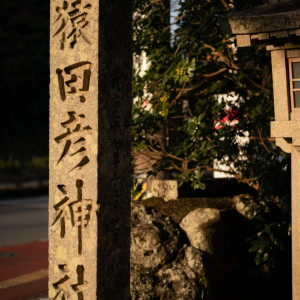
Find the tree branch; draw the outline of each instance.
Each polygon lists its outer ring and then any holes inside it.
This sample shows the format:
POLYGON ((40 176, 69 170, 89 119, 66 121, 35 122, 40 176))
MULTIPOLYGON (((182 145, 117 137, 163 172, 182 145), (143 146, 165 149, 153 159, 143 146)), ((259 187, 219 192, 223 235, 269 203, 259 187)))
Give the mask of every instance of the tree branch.
POLYGON ((230 9, 229 5, 227 4, 225 0, 220 0, 223 5, 228 12, 230 9))
POLYGON ((209 78, 215 76, 228 70, 227 68, 223 68, 213 73, 205 74, 203 74, 204 79, 205 78, 209 78))
POLYGON ((268 153, 272 152, 267 148, 267 147, 262 137, 261 132, 257 126, 256 128, 257 130, 259 135, 260 141, 261 143, 268 153))

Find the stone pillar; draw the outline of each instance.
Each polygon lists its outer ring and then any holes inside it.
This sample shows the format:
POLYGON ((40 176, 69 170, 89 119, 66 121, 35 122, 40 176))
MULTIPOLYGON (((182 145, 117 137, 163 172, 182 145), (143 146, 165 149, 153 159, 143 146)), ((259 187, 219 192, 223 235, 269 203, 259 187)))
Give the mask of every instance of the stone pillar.
POLYGON ((130 140, 131 100, 131 68, 132 64, 131 43, 131 22, 132 8, 130 0, 76 0, 70 1, 52 0, 50 11, 50 118, 49 167, 50 171, 49 190, 49 299, 76 299, 80 300, 109 299, 130 299, 129 281, 130 269, 129 257, 130 253, 130 196, 131 174, 130 140))
POLYGON ((300 209, 300 174, 299 170, 300 164, 300 154, 295 147, 292 147, 292 156, 291 154, 292 162, 292 276, 293 296, 293 300, 300 300, 300 213, 299 215, 300 209))
POLYGON ((287 73, 287 59, 292 58, 295 54, 298 58, 300 55, 299 49, 288 50, 282 49, 274 49, 271 51, 272 61, 272 69, 274 97, 274 104, 276 120, 271 123, 271 136, 276 137, 276 145, 279 146, 284 152, 291 153, 292 182, 291 184, 292 188, 292 243, 292 274, 293 300, 300 300, 300 213, 300 175, 299 171, 300 161, 300 142, 299 119, 297 119, 297 115, 293 115, 293 110, 291 111, 291 106, 289 98, 289 90, 288 83, 289 79, 287 73))

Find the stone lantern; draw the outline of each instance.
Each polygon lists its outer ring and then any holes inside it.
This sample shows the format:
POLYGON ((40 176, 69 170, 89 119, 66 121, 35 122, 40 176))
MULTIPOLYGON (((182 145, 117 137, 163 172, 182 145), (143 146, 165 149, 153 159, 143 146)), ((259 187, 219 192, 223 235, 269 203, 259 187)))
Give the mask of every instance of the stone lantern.
POLYGON ((295 1, 286 1, 275 4, 261 6, 254 8, 218 16, 219 23, 222 31, 236 36, 237 46, 241 47, 254 46, 260 44, 265 45, 267 50, 271 51, 273 84, 274 96, 275 121, 271 122, 271 136, 276 138, 276 145, 286 152, 291 153, 292 159, 292 266, 293 300, 300 300, 300 0, 295 1))

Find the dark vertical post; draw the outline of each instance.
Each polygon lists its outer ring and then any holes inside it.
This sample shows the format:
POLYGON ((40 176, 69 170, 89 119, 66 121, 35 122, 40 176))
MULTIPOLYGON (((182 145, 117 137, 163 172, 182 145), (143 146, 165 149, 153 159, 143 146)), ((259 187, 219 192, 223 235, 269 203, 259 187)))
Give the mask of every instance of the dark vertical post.
POLYGON ((131 44, 132 0, 100 0, 99 11, 99 114, 98 124, 99 128, 98 181, 98 199, 100 206, 98 221, 98 287, 97 298, 103 300, 130 299, 130 198, 131 176, 131 153, 130 149, 131 123, 131 106, 132 100, 131 91, 132 61, 131 44))

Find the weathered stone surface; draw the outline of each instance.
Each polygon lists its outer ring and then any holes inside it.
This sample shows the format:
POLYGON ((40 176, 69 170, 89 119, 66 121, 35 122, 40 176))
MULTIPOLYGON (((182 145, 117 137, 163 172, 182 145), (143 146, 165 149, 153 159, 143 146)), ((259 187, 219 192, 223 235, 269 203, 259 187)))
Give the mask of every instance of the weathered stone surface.
POLYGON ((132 1, 127 0, 119 1, 72 1, 52 0, 50 4, 50 89, 49 196, 49 299, 130 299, 130 207, 131 163, 130 148, 132 95, 131 90, 132 56, 131 48, 132 12, 132 1))
POLYGON ((146 274, 156 270, 159 267, 169 262, 175 258, 182 245, 182 241, 183 237, 177 225, 168 217, 157 213, 154 209, 148 208, 140 204, 132 203, 131 228, 131 267, 141 273, 146 274))
POLYGON ((192 246, 205 252, 224 251, 222 252, 230 251, 238 241, 237 214, 234 210, 221 210, 210 208, 199 208, 189 213, 181 222, 180 226, 186 233, 192 246))
POLYGON ((189 213, 194 210, 198 208, 205 208, 210 207, 208 208, 223 209, 233 209, 232 197, 212 198, 205 197, 201 198, 180 198, 179 200, 175 200, 165 201, 161 198, 157 198, 151 197, 153 198, 146 199, 142 201, 137 202, 146 206, 146 207, 150 207, 163 214, 169 216, 178 224, 179 224, 184 217, 189 213))
POLYGON ((299 17, 300 15, 300 2, 297 0, 289 1, 283 3, 279 3, 271 5, 265 5, 219 16, 218 17, 222 31, 226 33, 238 34, 259 33, 296 29, 300 27, 299 17))
POLYGON ((235 209, 243 216, 248 219, 251 219, 250 210, 249 204, 252 199, 253 201, 253 197, 250 195, 246 194, 242 194, 233 197, 233 201, 235 209))
POLYGON ((180 223, 180 227, 186 232, 192 246, 203 251, 209 252, 213 251, 213 243, 212 238, 216 230, 214 227, 220 221, 221 217, 220 215, 220 211, 216 209, 207 208, 201 209, 203 208, 198 208, 187 215, 180 223))
POLYGON ((49 152, 49 292, 49 299, 62 297, 69 298, 81 297, 95 299, 97 292, 97 240, 98 182, 97 178, 98 126, 98 46, 99 27, 98 23, 99 3, 94 3, 87 8, 84 3, 78 2, 75 9, 67 1, 53 0, 50 4, 50 129, 49 152), (85 18, 88 24, 84 30, 78 23, 72 24, 71 18, 65 17, 73 10, 85 14, 85 18), (73 290, 72 285, 78 283, 78 290, 73 290), (85 281, 86 285, 84 292, 80 289, 85 281), (72 38, 66 38, 73 30, 72 38), (62 279, 65 279, 64 284, 60 284, 62 279), (82 36, 78 33, 82 29, 82 36), (78 280, 79 276, 82 280, 78 280))
POLYGON ((184 243, 186 239, 180 232, 180 228, 169 218, 157 212, 153 209, 146 208, 142 205, 134 203, 132 205, 132 223, 131 246, 131 299, 200 299, 200 295, 202 290, 201 280, 204 275, 204 267, 202 261, 202 252, 184 243))
POLYGON ((300 191, 300 174, 299 170, 300 162, 300 154, 295 147, 292 147, 292 181, 292 238, 292 273, 293 295, 293 299, 296 300, 300 298, 300 218, 299 214, 300 208, 300 203, 299 199, 300 191))
POLYGON ((164 199, 165 201, 176 200, 178 197, 178 185, 177 180, 153 179, 151 183, 151 192, 153 197, 160 197, 164 199))
MULTIPOLYGON (((288 92, 289 86, 288 88, 287 71, 286 73, 287 67, 287 61, 286 54, 284 50, 280 50, 271 52, 272 64, 272 76, 273 82, 274 102, 274 106, 276 121, 288 121, 290 113, 289 106, 288 92)), ((283 128, 280 130, 282 134, 283 128)), ((282 124, 279 125, 282 127, 282 124)))
MULTIPOLYGON (((161 214, 169 214, 176 222, 180 222, 182 211, 187 211, 183 205, 187 206, 189 212, 198 209, 199 205, 220 209, 220 222, 216 223, 216 233, 221 232, 219 236, 217 234, 213 236, 215 250, 211 253, 205 253, 189 245, 188 240, 182 240, 183 246, 171 261, 146 273, 140 272, 136 266, 131 265, 131 299, 192 299, 203 300, 218 299, 242 300, 275 299, 271 295, 271 289, 277 300, 273 281, 266 277, 265 272, 260 273, 259 269, 254 268, 245 244, 245 240, 248 236, 254 221, 249 222, 239 213, 232 209, 235 205, 232 198, 225 199, 213 198, 199 198, 192 201, 185 200, 165 202, 160 198, 159 202, 165 206, 161 214), (178 215, 175 215, 176 210, 178 215)), ((138 217, 140 224, 145 219, 146 224, 151 216, 151 210, 140 209, 138 217), (147 217, 143 216, 147 211, 147 217)), ((247 195, 239 195, 242 201, 251 196, 247 195)), ((140 201, 142 205, 148 201, 140 201)), ((279 299, 285 299, 284 295, 279 299)), ((157 205, 157 209, 162 208, 157 205)), ((131 252, 131 256, 136 255, 131 252)), ((157 211, 156 214, 162 215, 157 211)))
POLYGON ((200 294, 203 287, 200 283, 200 279, 205 276, 204 267, 202 261, 202 252, 190 246, 185 245, 180 252, 176 260, 169 265, 165 266, 156 273, 157 278, 159 279, 158 283, 156 287, 157 295, 159 295, 160 299, 199 299, 200 294))
POLYGON ((143 274, 138 273, 135 269, 131 268, 131 299, 185 299, 189 300, 196 299, 201 299, 200 296, 204 288, 202 281, 205 277, 205 270, 202 261, 202 252, 190 246, 185 245, 180 251, 176 259, 172 262, 164 266, 155 273, 143 274))
POLYGON ((154 276, 152 276, 148 274, 141 274, 137 271, 135 269, 131 268, 130 279, 130 289, 131 299, 133 300, 140 299, 147 300, 156 299, 155 279, 154 276))

